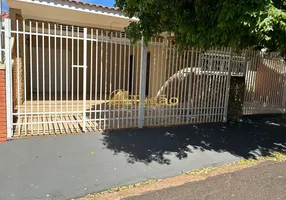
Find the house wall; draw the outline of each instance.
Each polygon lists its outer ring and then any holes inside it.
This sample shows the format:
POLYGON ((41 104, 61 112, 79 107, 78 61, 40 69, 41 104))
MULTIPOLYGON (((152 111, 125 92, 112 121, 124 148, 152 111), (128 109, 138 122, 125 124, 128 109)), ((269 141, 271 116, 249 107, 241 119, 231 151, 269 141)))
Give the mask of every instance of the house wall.
MULTIPOLYGON (((31 83, 34 94, 39 87, 39 92, 46 92, 50 91, 55 92, 76 92, 83 93, 83 68, 73 68, 72 65, 83 65, 83 40, 72 39, 48 37, 36 36, 27 35, 25 44, 26 56, 26 63, 27 84, 26 84, 28 96, 31 92, 31 83), (30 78, 31 74, 33 78, 30 78)), ((124 45, 124 43, 111 44, 110 42, 99 42, 87 40, 87 95, 91 95, 90 90, 92 90, 93 99, 95 92, 99 95, 101 90, 104 99, 105 89, 107 94, 118 89, 129 90, 129 85, 132 85, 133 90, 132 94, 139 94, 141 58, 141 46, 124 45), (129 76, 132 65, 130 62, 130 56, 133 56, 134 63, 133 70, 133 77, 131 81, 129 76)), ((150 54, 149 75, 149 97, 155 96, 158 91, 167 79, 166 47, 154 47, 150 45, 147 50, 150 54)))
POLYGON ((5 68, 2 67, 4 66, 0 66, 0 111, 1 109, 0 118, 0 143, 3 142, 5 142, 7 138, 7 133, 6 108, 6 96, 5 73, 5 68))
MULTIPOLYGON (((24 97, 24 81, 23 60, 23 45, 18 45, 17 47, 17 44, 22 44, 23 42, 23 37, 20 36, 12 33, 13 34, 11 34, 14 39, 14 44, 12 52, 13 65, 12 76, 13 97, 12 102, 13 100, 13 109, 15 109, 17 104, 19 103, 23 103, 24 97)), ((17 9, 10 9, 9 16, 11 19, 11 26, 12 30, 16 30, 16 25, 15 21, 17 20, 21 21, 22 20, 21 11, 17 9)), ((22 24, 20 22, 18 25, 19 30, 23 29, 22 28, 22 24)))
MULTIPOLYGON (((82 93, 83 83, 83 68, 73 68, 72 65, 83 65, 83 41, 74 40, 72 45, 72 39, 61 39, 63 40, 51 38, 44 38, 44 52, 43 49, 43 38, 39 35, 37 40, 35 36, 32 36, 32 38, 26 46, 27 90, 30 94, 31 82, 34 93, 39 87, 39 92, 58 91, 71 92, 73 86, 73 92, 77 93, 77 88, 79 88, 79 93, 82 93), (32 81, 30 79, 32 73, 32 81), (32 47, 30 50, 30 44, 32 47)), ((89 95, 91 88, 93 94, 102 92, 104 95, 106 87, 107 94, 115 90, 120 89, 128 90, 128 84, 133 86, 133 92, 139 94, 139 77, 141 61, 141 49, 136 47, 131 46, 129 50, 129 45, 111 44, 110 43, 92 42, 88 41, 87 48, 87 95, 89 95), (128 83, 129 79, 130 62, 128 61, 132 55, 134 59, 133 81, 128 83), (98 45, 98 52, 96 52, 96 45, 98 45), (97 92, 95 87, 97 84, 97 92)))

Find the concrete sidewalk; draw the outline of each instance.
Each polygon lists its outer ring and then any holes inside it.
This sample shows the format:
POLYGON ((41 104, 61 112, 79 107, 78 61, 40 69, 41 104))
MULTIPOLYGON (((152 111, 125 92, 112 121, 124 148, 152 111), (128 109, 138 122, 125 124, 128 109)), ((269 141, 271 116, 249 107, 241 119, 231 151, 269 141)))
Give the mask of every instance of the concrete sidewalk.
POLYGON ((204 167, 222 164, 261 155, 269 155, 271 151, 286 151, 286 119, 274 117, 261 117, 249 119, 239 123, 192 125, 168 128, 157 128, 128 131, 120 131, 108 133, 97 133, 51 137, 37 137, 10 141, 0 145, 0 200, 12 200, 54 199, 58 200, 78 197, 97 192, 113 187, 159 178, 164 178, 177 175, 183 172, 204 167))

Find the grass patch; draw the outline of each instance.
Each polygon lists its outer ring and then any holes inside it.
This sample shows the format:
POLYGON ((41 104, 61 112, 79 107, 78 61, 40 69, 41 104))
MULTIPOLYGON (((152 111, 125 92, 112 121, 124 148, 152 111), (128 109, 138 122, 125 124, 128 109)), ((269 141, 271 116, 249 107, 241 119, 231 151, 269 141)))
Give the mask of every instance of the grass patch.
POLYGON ((127 185, 119 187, 112 188, 108 190, 94 194, 90 194, 86 196, 88 198, 93 197, 100 196, 112 193, 117 192, 128 189, 138 187, 140 186, 152 184, 160 181, 160 179, 155 179, 157 180, 151 179, 149 180, 148 180, 144 182, 140 182, 135 184, 127 185))
POLYGON ((271 156, 267 157, 266 158, 266 159, 277 162, 286 162, 286 152, 273 152, 271 156))

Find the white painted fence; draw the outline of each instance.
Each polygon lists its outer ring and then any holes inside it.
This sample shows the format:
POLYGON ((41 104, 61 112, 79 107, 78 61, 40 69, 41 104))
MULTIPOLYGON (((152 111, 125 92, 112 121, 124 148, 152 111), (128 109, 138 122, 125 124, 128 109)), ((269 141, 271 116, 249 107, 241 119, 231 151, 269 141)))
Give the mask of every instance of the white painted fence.
POLYGON ((243 76, 245 58, 233 55, 230 48, 214 49, 207 52, 194 48, 181 52, 168 40, 160 37, 154 38, 146 48, 141 43, 131 44, 129 40, 124 33, 104 30, 30 21, 13 22, 15 28, 10 28, 11 20, 5 20, 5 52, 8 77, 7 82, 7 103, 8 113, 12 114, 8 119, 9 137, 29 135, 54 134, 103 130, 122 129, 136 127, 164 126, 181 124, 215 122, 226 121, 230 79, 231 75, 243 76), (7 44, 11 43, 12 38, 16 39, 12 50, 7 44), (14 60, 14 64, 6 59, 10 57, 14 60))

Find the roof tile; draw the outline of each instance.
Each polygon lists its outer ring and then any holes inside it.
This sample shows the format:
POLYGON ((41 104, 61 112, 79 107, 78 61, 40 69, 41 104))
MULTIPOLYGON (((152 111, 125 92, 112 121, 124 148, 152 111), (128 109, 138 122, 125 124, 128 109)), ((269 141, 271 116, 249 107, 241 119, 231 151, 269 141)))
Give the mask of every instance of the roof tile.
POLYGON ((93 7, 106 9, 110 10, 114 10, 119 11, 119 8, 117 8, 105 6, 100 5, 87 2, 85 2, 74 0, 63 0, 66 1, 77 4, 90 6, 93 7))

